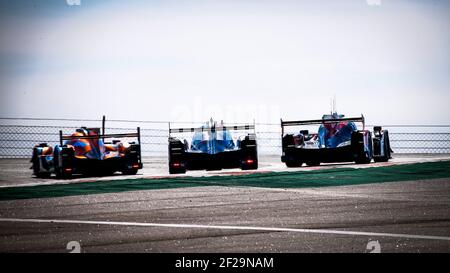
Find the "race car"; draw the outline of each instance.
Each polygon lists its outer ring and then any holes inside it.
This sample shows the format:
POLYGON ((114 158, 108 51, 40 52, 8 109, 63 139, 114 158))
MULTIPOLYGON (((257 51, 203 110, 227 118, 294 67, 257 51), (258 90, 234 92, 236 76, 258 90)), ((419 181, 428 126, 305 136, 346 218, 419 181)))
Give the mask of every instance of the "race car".
POLYGON ((222 121, 219 125, 212 119, 199 128, 189 128, 169 129, 169 143, 168 147, 169 159, 169 174, 184 173, 188 170, 220 170, 226 168, 240 168, 243 170, 258 169, 257 145, 255 132, 247 134, 236 139, 231 135, 230 130, 238 131, 249 130, 255 130, 255 125, 225 126, 222 121), (186 139, 182 140, 171 135, 174 133, 194 133, 190 142, 186 139))
POLYGON ((331 114, 323 115, 322 119, 316 120, 290 121, 285 121, 281 120, 282 152, 281 161, 285 163, 287 167, 300 167, 304 163, 308 166, 317 166, 323 163, 346 162, 354 162, 360 164, 366 164, 371 163, 372 159, 376 162, 387 162, 391 157, 391 151, 388 130, 383 130, 381 126, 375 126, 373 133, 365 129, 365 123, 364 116, 353 118, 347 118, 335 112, 331 114), (302 126, 319 125, 318 132, 313 134, 307 130, 301 130, 297 133, 284 133, 287 126, 302 126), (356 123, 362 123, 362 131, 357 128, 356 123))
POLYGON ((140 134, 139 126, 136 133, 116 134, 105 134, 104 121, 101 134, 99 128, 92 128, 82 127, 78 129, 71 135, 64 135, 62 131, 59 132, 60 138, 60 143, 53 148, 45 143, 38 144, 34 147, 31 162, 34 176, 42 178, 50 177, 53 172, 57 178, 71 178, 73 174, 94 175, 112 175, 114 172, 119 171, 127 175, 133 175, 137 174, 138 169, 142 169, 143 165, 141 159, 140 134), (136 138, 138 142, 124 142, 114 138, 136 138), (105 139, 113 139, 112 142, 105 142, 105 139))

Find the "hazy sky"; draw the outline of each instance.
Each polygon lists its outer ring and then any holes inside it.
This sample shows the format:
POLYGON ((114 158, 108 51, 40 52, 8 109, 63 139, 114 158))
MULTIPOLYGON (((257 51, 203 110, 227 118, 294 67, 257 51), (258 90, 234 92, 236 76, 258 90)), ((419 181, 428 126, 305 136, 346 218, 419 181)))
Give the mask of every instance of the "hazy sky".
POLYGON ((374 0, 324 1, 266 1, 262 0, 172 1, 82 0, 80 6, 69 6, 65 0, 38 1, 0 1, 0 117, 98 118, 104 114, 113 119, 129 119, 199 121, 213 117, 230 121, 247 121, 255 118, 260 122, 279 122, 279 118, 290 119, 317 118, 330 110, 330 98, 336 95, 338 110, 348 116, 364 113, 370 123, 450 124, 450 15, 450 1, 419 0, 415 1, 374 0))

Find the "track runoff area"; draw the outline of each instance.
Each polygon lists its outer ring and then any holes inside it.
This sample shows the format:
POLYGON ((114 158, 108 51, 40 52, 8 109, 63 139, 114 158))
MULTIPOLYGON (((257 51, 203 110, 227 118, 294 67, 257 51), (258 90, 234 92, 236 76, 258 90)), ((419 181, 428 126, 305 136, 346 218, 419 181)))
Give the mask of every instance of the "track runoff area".
POLYGON ((261 158, 259 170, 253 171, 228 170, 209 172, 201 171, 169 176, 164 170, 165 161, 150 163, 137 176, 81 177, 70 180, 40 179, 32 178, 29 171, 19 170, 25 162, 0 161, 2 176, 0 195, 0 252, 235 252, 268 252, 450 252, 450 156, 397 156, 388 163, 374 163, 366 165, 344 164, 329 164, 317 167, 285 168, 278 157, 261 158))

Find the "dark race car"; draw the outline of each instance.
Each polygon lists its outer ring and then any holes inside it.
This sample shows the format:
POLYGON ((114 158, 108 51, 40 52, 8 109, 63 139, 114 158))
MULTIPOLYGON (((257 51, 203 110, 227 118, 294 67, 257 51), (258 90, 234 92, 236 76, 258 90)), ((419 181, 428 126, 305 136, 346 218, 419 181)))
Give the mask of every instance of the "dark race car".
POLYGON ((255 130, 255 125, 231 126, 224 126, 223 123, 219 125, 211 120, 201 127, 193 128, 169 129, 169 144, 168 148, 169 156, 169 174, 184 173, 188 170, 199 170, 203 169, 210 170, 218 170, 226 168, 240 168, 245 170, 258 168, 257 148, 256 137, 256 133, 249 133, 242 137, 235 139, 230 132, 230 130, 255 130), (186 139, 180 139, 170 135, 174 133, 187 133, 194 133, 190 142, 186 139))
POLYGON ((282 152, 281 161, 285 163, 287 167, 300 167, 304 163, 309 166, 316 166, 325 163, 341 162, 370 163, 372 159, 376 162, 387 162, 391 157, 391 152, 388 131, 383 129, 379 126, 374 127, 373 134, 365 128, 364 116, 356 118, 345 118, 344 115, 333 114, 325 115, 320 120, 286 121, 281 120, 282 136, 282 152), (284 133, 286 126, 302 126, 319 125, 318 132, 313 134, 307 130, 301 130, 297 133, 284 133), (357 122, 362 124, 362 130, 359 130, 356 125, 357 122))
POLYGON ((142 169, 143 165, 141 159, 140 134, 139 126, 136 133, 116 134, 104 134, 105 130, 103 125, 102 135, 99 128, 90 128, 82 127, 78 129, 71 135, 65 135, 60 130, 60 144, 53 148, 44 143, 37 145, 33 148, 32 163, 33 174, 38 177, 50 177, 53 172, 57 178, 70 178, 73 174, 94 175, 110 175, 117 171, 130 175, 136 174, 138 169, 142 169), (138 142, 124 142, 114 138, 136 138, 138 142), (106 139, 113 139, 112 142, 105 142, 106 139))

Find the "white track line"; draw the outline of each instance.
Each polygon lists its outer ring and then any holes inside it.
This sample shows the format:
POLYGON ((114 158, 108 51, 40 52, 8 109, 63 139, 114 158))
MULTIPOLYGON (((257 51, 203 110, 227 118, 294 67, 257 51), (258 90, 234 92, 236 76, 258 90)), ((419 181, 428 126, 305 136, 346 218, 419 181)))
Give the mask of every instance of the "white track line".
POLYGON ((135 222, 98 221, 72 220, 42 219, 28 219, 6 218, 0 218, 0 222, 12 222, 35 223, 50 223, 73 224, 103 225, 116 226, 154 227, 182 228, 205 229, 236 230, 268 231, 277 232, 293 232, 302 233, 325 234, 347 235, 358 236, 383 237, 389 237, 409 239, 439 240, 444 241, 450 241, 450 237, 440 236, 418 235, 403 234, 383 233, 366 232, 337 230, 317 229, 278 228, 272 227, 242 226, 234 226, 212 225, 182 224, 143 223, 135 222))

